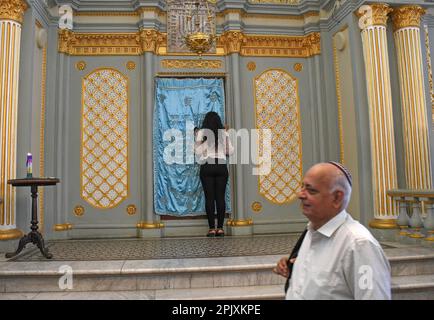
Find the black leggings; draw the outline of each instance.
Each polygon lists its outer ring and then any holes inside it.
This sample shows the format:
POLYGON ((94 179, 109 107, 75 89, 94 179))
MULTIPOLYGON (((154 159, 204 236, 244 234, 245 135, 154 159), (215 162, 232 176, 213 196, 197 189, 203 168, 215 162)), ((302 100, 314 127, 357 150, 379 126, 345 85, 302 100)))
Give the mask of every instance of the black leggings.
POLYGON ((209 164, 207 163, 200 166, 200 177, 204 192, 205 198, 205 206, 210 230, 211 229, 215 228, 215 206, 217 210, 217 228, 223 228, 224 217, 225 213, 225 194, 228 177, 228 170, 226 164, 209 164))

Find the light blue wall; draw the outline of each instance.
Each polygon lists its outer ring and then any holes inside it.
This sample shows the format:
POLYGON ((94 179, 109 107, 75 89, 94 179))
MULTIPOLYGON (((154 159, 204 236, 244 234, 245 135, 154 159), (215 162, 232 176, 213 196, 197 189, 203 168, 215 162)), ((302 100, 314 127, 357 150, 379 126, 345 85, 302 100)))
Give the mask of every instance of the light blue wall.
MULTIPOLYGON (((26 12, 22 33, 18 119, 19 123, 17 165, 18 175, 25 172, 25 154, 32 149, 37 155, 39 146, 33 135, 39 135, 38 126, 40 119, 35 116, 40 107, 40 97, 35 84, 40 77, 40 68, 35 66, 40 56, 35 45, 35 18, 48 30, 45 144, 45 175, 59 177, 62 183, 45 191, 44 217, 45 235, 48 239, 57 238, 104 236, 136 236, 135 222, 146 220, 147 205, 144 194, 152 185, 145 173, 146 109, 146 97, 153 94, 154 86, 145 86, 145 73, 152 72, 153 77, 162 72, 173 72, 174 70, 161 68, 161 59, 188 59, 192 57, 166 56, 152 56, 152 71, 146 69, 145 56, 129 57, 78 57, 57 53, 57 18, 49 15, 46 9, 35 0, 30 2, 31 8, 26 12), (108 213, 93 209, 80 198, 79 187, 81 84, 82 77, 101 66, 116 68, 130 78, 130 197, 108 213), (53 225, 69 222, 75 226, 71 232, 53 232, 53 225), (86 210, 84 217, 76 217, 72 211, 75 205, 83 205, 86 210), (136 204, 138 213, 129 217, 125 211, 126 204, 136 204), (77 70, 74 65, 82 59, 88 65, 84 71, 77 70), (136 61, 136 69, 132 71, 125 68, 126 61, 136 61)), ((358 164, 360 210, 360 220, 366 225, 373 217, 373 199, 368 108, 362 46, 358 21, 353 12, 365 1, 346 1, 332 18, 300 28, 281 28, 275 27, 270 30, 262 26, 264 33, 292 35, 303 35, 313 31, 321 31, 321 55, 303 58, 240 57, 240 87, 242 126, 249 129, 254 127, 253 79, 265 70, 277 68, 287 71, 298 80, 302 129, 303 172, 318 161, 340 160, 338 115, 332 43, 332 36, 344 26, 348 25, 352 61, 351 66, 356 117, 357 151, 360 156, 358 164), (250 72, 245 65, 250 61, 256 62, 256 70, 250 72), (298 62, 303 64, 303 71, 295 72, 292 65, 298 62)), ((301 231, 306 220, 300 212, 297 201, 284 205, 272 204, 258 193, 258 178, 250 174, 252 166, 244 165, 242 169, 244 183, 243 212, 245 218, 253 218, 255 233, 301 231), (252 212, 251 204, 255 201, 260 201, 263 206, 261 213, 252 212)), ((391 24, 388 28, 388 44, 395 129, 396 154, 398 168, 404 167, 399 88, 397 66, 391 24)), ((224 74, 229 125, 234 125, 234 112, 231 57, 211 57, 223 61, 222 68, 208 71, 224 74)), ((115 30, 109 26, 83 24, 74 26, 74 31, 135 31, 141 26, 157 28, 165 32, 166 26, 157 21, 141 21, 138 25, 124 25, 115 30)), ((252 13, 272 13, 282 12, 282 6, 271 5, 267 7, 249 4, 245 1, 218 1, 219 10, 239 8, 252 13)), ((29 228, 30 212, 28 190, 17 190, 17 226, 26 232, 29 228)), ((206 219, 196 221, 165 222, 175 231, 171 235, 185 235, 185 229, 192 234, 201 234, 207 227, 206 219)), ((299 9, 287 8, 283 10, 289 14, 302 14, 311 10, 318 10, 319 6, 316 1, 305 1, 299 9)), ((434 18, 430 15, 423 20, 429 25, 431 53, 434 45, 434 18)), ((218 28, 219 32, 237 27, 244 28, 239 21, 232 21, 218 28)), ((246 33, 260 33, 261 25, 245 27, 246 33)), ((398 170, 399 187, 405 186, 404 170, 398 170)), ((204 72, 204 69, 180 69, 175 72, 204 72)), ((149 6, 164 8, 163 1, 153 1, 149 6)), ((89 2, 79 9, 86 10, 94 9, 89 2)), ((132 1, 123 8, 131 8, 138 4, 132 1)), ((427 102, 429 97, 428 79, 426 74, 427 102)), ((323 9, 329 10, 332 4, 329 0, 323 9)), ((431 109, 428 102, 428 118, 431 119, 431 109)), ((434 142, 431 135, 431 150, 434 142)), ((424 62, 426 53, 423 46, 424 62)), ((231 169, 232 179, 235 172, 231 169)))

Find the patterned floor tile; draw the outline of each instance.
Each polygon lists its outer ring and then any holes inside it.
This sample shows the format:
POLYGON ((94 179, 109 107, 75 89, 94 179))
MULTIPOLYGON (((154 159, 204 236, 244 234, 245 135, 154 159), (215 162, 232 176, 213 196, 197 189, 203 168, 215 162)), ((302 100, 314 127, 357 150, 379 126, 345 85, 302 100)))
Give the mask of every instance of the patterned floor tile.
MULTIPOLYGON (((103 239, 48 241, 47 246, 53 255, 52 261, 88 261, 121 260, 141 260, 179 258, 221 257, 244 256, 255 256, 266 255, 289 254, 299 235, 266 235, 260 236, 253 236, 214 238, 206 238, 202 237, 188 238, 138 239, 103 239)), ((12 261, 47 261, 36 247, 16 257, 12 261)))

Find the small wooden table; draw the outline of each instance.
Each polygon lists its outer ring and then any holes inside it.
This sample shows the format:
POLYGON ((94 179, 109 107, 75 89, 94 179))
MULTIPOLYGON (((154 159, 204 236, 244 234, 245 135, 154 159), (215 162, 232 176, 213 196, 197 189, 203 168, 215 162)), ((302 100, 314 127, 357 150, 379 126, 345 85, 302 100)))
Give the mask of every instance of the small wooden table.
POLYGON ((26 245, 26 244, 30 242, 37 245, 44 257, 48 259, 52 259, 52 254, 50 254, 44 244, 44 240, 40 232, 36 231, 38 230, 37 206, 38 188, 40 186, 44 186, 55 185, 61 181, 56 178, 25 178, 23 179, 16 179, 8 180, 8 184, 10 184, 15 187, 31 187, 32 209, 31 232, 24 236, 20 239, 18 249, 14 252, 10 253, 6 253, 6 258, 11 258, 19 254, 26 245))

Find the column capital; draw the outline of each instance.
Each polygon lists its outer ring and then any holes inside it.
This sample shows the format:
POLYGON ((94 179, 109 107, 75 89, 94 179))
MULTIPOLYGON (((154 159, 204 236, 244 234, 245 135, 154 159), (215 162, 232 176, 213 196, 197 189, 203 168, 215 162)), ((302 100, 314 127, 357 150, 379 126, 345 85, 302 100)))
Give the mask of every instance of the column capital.
POLYGON ((26 10, 28 6, 25 0, 0 0, 0 20, 7 19, 13 20, 18 22, 21 23, 23 22, 23 15, 26 10))
POLYGON ((387 22, 388 14, 393 10, 386 4, 373 4, 369 5, 362 5, 356 12, 356 14, 359 18, 359 27, 363 30, 368 27, 375 25, 386 26, 387 22))
POLYGON ((246 41, 246 37, 243 32, 239 31, 227 31, 221 35, 219 39, 219 43, 222 44, 225 48, 226 53, 230 54, 231 53, 240 53, 241 49, 242 43, 246 41))
POLYGON ((58 32, 58 50, 60 53, 71 54, 73 53, 73 49, 72 45, 76 42, 76 40, 74 32, 68 29, 59 29, 58 32))
POLYGON ((406 6, 401 6, 397 8, 394 8, 392 15, 392 19, 393 23, 394 31, 407 27, 420 27, 421 16, 425 14, 426 10, 421 7, 417 5, 404 5, 406 6))
POLYGON ((321 40, 321 37, 319 32, 313 32, 304 37, 303 41, 302 42, 302 46, 308 51, 310 56, 317 55, 321 54, 321 48, 320 44, 321 40))
POLYGON ((152 52, 156 53, 158 46, 165 40, 163 35, 159 32, 157 30, 151 29, 141 29, 139 33, 140 41, 142 52, 152 52))

